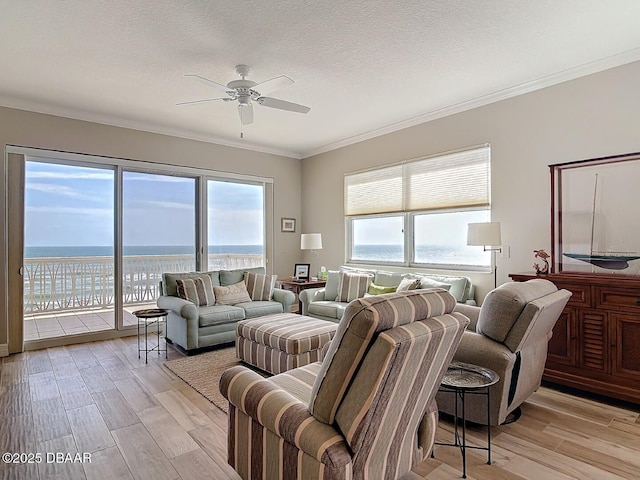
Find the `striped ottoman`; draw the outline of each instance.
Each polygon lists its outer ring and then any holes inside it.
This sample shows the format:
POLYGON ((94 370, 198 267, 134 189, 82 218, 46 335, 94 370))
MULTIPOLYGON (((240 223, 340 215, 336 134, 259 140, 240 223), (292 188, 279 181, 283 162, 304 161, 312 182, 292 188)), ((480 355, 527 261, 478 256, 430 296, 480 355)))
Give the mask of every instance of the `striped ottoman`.
POLYGON ((291 313, 282 313, 239 321, 236 330, 236 354, 239 359, 266 372, 277 374, 320 360, 320 353, 324 345, 331 341, 335 334, 337 323, 291 313))

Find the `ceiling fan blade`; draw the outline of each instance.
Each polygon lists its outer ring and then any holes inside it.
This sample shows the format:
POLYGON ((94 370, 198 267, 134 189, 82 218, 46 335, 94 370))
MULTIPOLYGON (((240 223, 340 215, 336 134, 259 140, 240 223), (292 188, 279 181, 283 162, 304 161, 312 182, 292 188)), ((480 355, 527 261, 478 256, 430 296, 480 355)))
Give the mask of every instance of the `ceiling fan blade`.
POLYGON ((256 101, 261 105, 273 108, 294 112, 306 114, 310 111, 310 107, 274 98, 268 97, 259 97, 256 101))
POLYGON ((238 109, 242 125, 247 125, 253 123, 253 108, 251 104, 239 104, 238 109))
POLYGON ((252 89, 259 92, 264 95, 274 92, 281 89, 294 83, 295 81, 285 75, 282 75, 260 83, 253 86, 252 89))
POLYGON ((227 92, 232 91, 234 90, 227 87, 227 86, 205 78, 195 74, 186 74, 185 77, 193 78, 206 84, 224 92, 227 92))
POLYGON ((209 102, 222 100, 227 101, 231 99, 224 97, 219 97, 221 98, 204 99, 200 100, 181 102, 175 104, 178 106, 187 105, 204 103, 209 102))

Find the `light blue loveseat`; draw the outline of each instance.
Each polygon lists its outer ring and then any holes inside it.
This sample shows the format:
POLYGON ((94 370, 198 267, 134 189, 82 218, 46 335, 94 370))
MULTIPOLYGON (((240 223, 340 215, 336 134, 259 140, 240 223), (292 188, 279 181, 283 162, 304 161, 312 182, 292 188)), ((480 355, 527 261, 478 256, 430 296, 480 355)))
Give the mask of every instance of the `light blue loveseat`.
POLYGON ((180 273, 162 273, 161 294, 157 301, 157 307, 170 310, 167 320, 167 339, 187 352, 192 352, 197 349, 235 341, 237 322, 244 319, 286 312, 290 312, 296 297, 292 292, 275 288, 271 300, 246 302, 230 305, 199 306, 178 296, 176 279, 191 279, 206 275, 210 276, 214 286, 227 286, 243 281, 245 272, 262 274, 266 273, 264 267, 246 269, 180 273))

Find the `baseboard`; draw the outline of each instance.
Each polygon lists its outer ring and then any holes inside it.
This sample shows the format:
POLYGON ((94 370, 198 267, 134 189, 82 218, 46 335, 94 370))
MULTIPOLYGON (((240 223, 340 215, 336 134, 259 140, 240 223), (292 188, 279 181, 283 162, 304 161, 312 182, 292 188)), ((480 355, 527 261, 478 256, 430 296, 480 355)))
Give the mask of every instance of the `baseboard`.
POLYGON ((8 344, 0 344, 0 357, 4 357, 9 356, 9 353, 8 344))

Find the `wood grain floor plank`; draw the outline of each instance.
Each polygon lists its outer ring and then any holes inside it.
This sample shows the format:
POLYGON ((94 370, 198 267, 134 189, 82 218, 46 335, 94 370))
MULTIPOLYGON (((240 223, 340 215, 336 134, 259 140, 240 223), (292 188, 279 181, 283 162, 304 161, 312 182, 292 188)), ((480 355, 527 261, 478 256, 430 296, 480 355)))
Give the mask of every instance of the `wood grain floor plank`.
POLYGON ((41 442, 67 436, 72 434, 71 429, 61 397, 55 397, 55 398, 38 401, 33 403, 33 422, 37 440, 41 442))
POLYGON ((75 408, 94 404, 94 400, 80 375, 69 377, 65 377, 57 379, 58 386, 60 390, 61 397, 66 410, 77 409, 75 408))
POLYGON ((100 365, 79 370, 79 372, 82 377, 89 392, 93 393, 111 390, 117 388, 101 365, 100 365))
POLYGON ((116 442, 134 479, 141 480, 155 479, 156 480, 177 480, 181 478, 178 473, 148 432, 142 423, 129 426, 112 432, 116 442))
POLYGON ((155 394, 172 390, 184 383, 180 380, 175 380, 167 374, 168 370, 167 370, 153 364, 149 364, 143 369, 137 369, 133 370, 133 374, 146 386, 149 391, 155 394))
POLYGON ((41 479, 70 480, 85 480, 86 478, 82 462, 68 461, 61 461, 57 460, 56 453, 68 453, 75 454, 80 452, 75 443, 72 435, 66 436, 46 441, 40 442, 37 450, 43 454, 43 462, 38 465, 39 474, 41 479), (48 457, 47 453, 55 455, 53 457, 48 457))
POLYGON ((32 401, 36 401, 43 400, 60 396, 60 393, 56 379, 53 371, 48 371, 46 372, 33 374, 29 375, 29 385, 32 401))
POLYGON ((212 420, 203 413, 190 401, 181 393, 175 390, 158 393, 155 396, 164 407, 178 422, 186 431, 191 430, 200 426, 204 426, 212 424, 212 420))
POLYGON ((200 448, 198 445, 163 406, 158 406, 144 410, 138 414, 143 423, 151 435, 167 457, 171 459, 200 448))
POLYGON ((153 394, 134 376, 133 377, 115 381, 114 384, 126 400, 128 404, 134 412, 138 413, 146 409, 159 405, 159 403, 153 394))
POLYGON ((38 350, 36 351, 29 352, 27 359, 28 359, 28 364, 29 374, 33 374, 47 372, 52 371, 52 366, 50 361, 49 356, 46 350, 38 350))
POLYGON ((114 440, 96 405, 92 404, 71 410, 67 410, 67 412, 74 439, 80 452, 93 452, 116 445, 114 440))
POLYGON ((87 480, 133 480, 131 473, 118 447, 114 446, 92 453, 91 458, 91 462, 83 464, 83 466, 87 480))
POLYGON ((216 472, 215 480, 236 480, 240 478, 233 472, 231 476, 220 470, 215 462, 199 448, 198 449, 184 454, 172 459, 171 462, 180 475, 182 480, 202 480, 203 476, 203 472, 216 472))
POLYGON ((109 430, 114 430, 138 423, 140 420, 134 411, 130 407, 120 392, 115 389, 93 393, 92 396, 109 430))

